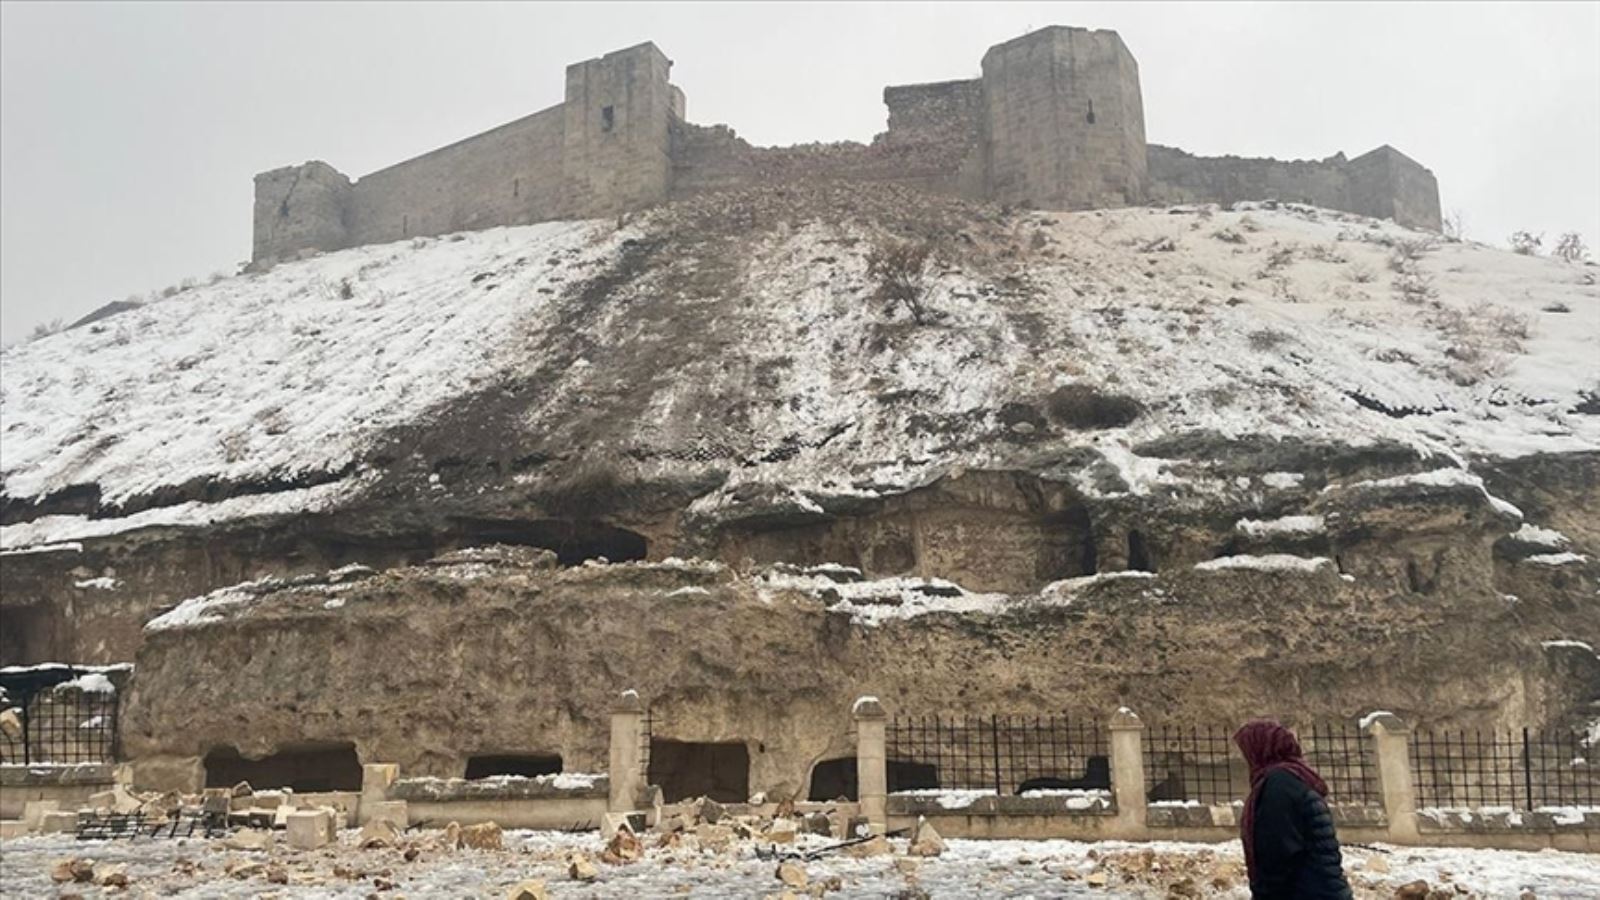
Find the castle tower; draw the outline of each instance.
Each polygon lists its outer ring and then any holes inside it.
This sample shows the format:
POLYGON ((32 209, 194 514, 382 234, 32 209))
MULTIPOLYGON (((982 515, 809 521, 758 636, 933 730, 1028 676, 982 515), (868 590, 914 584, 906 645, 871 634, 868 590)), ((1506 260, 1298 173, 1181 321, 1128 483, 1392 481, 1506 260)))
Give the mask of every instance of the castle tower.
POLYGON ((276 169, 255 175, 255 194, 252 261, 261 263, 290 258, 304 250, 331 251, 348 246, 347 217, 351 194, 351 180, 326 163, 311 160, 300 165, 276 169))
POLYGON ((1051 26, 990 48, 982 60, 984 102, 985 194, 997 202, 1054 209, 1098 208, 1144 203, 1147 190, 1146 144, 1137 63, 1114 31, 1051 26))
POLYGON ((648 42, 567 66, 564 114, 563 176, 566 208, 570 214, 588 216, 608 215, 661 202, 668 195, 670 170, 668 122, 676 110, 681 112, 682 96, 667 83, 671 62, 654 44, 648 42))

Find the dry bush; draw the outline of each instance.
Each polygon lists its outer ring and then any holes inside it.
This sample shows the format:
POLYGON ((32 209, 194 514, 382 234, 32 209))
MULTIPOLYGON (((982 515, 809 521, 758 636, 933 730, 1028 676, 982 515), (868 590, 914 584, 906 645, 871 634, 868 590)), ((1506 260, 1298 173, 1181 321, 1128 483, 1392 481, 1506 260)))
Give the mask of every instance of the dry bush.
POLYGON ((1464 310, 1453 307, 1442 307, 1433 314, 1433 322, 1446 340, 1446 355, 1451 361, 1446 367, 1446 375, 1458 384, 1470 385, 1487 378, 1499 377, 1509 370, 1509 355, 1523 352, 1525 340, 1531 336, 1531 323, 1526 315, 1486 301, 1481 301, 1464 310))
POLYGON ((1424 254, 1437 248, 1437 242, 1431 238, 1397 238, 1390 243, 1391 253, 1389 260, 1389 268, 1393 271, 1399 273, 1411 271, 1424 254))
POLYGON ((891 241, 874 247, 867 257, 867 273, 878 285, 876 296, 887 303, 891 309, 902 305, 917 324, 925 324, 929 314, 923 302, 927 285, 927 266, 932 253, 932 244, 926 241, 891 241))
POLYGON ((1247 239, 1237 231, 1232 228, 1225 227, 1213 233, 1212 236, 1216 239, 1226 243, 1239 244, 1245 244, 1247 239))
POLYGON ((28 339, 31 341, 41 339, 60 332, 64 329, 63 319, 57 318, 55 319, 37 324, 31 332, 28 339))
POLYGON ((1250 347, 1255 350, 1265 352, 1274 350, 1290 339, 1290 334, 1280 330, 1269 328, 1263 328, 1248 334, 1248 342, 1250 347))
POLYGON ((1358 262, 1353 262, 1346 269, 1346 273, 1352 282, 1364 284, 1373 282, 1376 276, 1376 272, 1371 266, 1358 262))
POLYGON ((1517 231, 1510 236, 1509 241, 1512 251, 1518 254, 1534 256, 1538 255, 1542 245, 1543 233, 1535 235, 1527 231, 1517 231))
POLYGON ((1302 253, 1306 258, 1333 264, 1342 264, 1348 262, 1348 259, 1335 244, 1313 244, 1303 249, 1302 253))
POLYGON ((1437 292, 1433 284, 1433 279, 1425 273, 1412 271, 1403 273, 1394 279, 1393 284, 1395 288, 1406 302, 1419 305, 1431 301, 1437 297, 1437 292))
POLYGON ((1143 413, 1142 405, 1132 397, 1102 391, 1092 385, 1082 384, 1069 384, 1055 389, 1045 399, 1045 408, 1049 416, 1064 427, 1083 430, 1118 427, 1130 424, 1143 413))
POLYGON ((1576 232, 1569 232, 1561 235, 1553 252, 1554 256, 1568 263, 1575 264, 1585 262, 1590 252, 1582 239, 1580 234, 1576 232))
POLYGON ((1464 218, 1460 210, 1454 210, 1442 219, 1442 229, 1445 239, 1452 242, 1461 242, 1466 240, 1464 218))

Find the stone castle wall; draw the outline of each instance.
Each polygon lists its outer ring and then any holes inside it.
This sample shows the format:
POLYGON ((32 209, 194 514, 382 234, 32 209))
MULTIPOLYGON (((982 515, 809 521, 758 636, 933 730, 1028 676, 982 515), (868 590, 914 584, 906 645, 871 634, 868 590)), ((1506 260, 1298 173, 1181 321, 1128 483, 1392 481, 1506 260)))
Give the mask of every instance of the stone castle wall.
POLYGON ((682 91, 669 83, 671 61, 649 42, 568 66, 564 103, 352 181, 324 162, 310 162, 256 175, 253 261, 260 265, 306 253, 421 236, 558 219, 607 216, 680 197, 782 181, 887 181, 968 199, 1051 209, 1100 208, 1154 202, 1219 202, 1270 199, 1301 201, 1437 230, 1440 226, 1437 184, 1429 171, 1388 146, 1348 161, 1341 154, 1319 162, 1197 157, 1169 148, 1146 145, 1138 65, 1116 32, 1052 26, 990 48, 983 58, 981 79, 886 87, 889 128, 869 145, 849 142, 778 148, 752 146, 727 127, 689 124, 682 91))
POLYGON ((1431 172, 1395 149, 1384 146, 1351 160, 1340 154, 1318 161, 1304 160, 1286 161, 1269 158, 1198 157, 1174 148, 1151 144, 1148 148, 1149 198, 1157 203, 1211 202, 1227 204, 1239 201, 1269 199, 1303 203, 1380 218, 1391 218, 1401 225, 1438 231, 1442 226, 1437 184, 1431 172))

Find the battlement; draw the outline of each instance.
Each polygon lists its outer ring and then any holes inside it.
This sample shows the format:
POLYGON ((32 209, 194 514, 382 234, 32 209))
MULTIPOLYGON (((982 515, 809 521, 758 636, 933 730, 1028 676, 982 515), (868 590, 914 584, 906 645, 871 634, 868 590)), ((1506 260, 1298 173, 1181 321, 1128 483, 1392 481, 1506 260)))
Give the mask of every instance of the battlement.
POLYGON ((887 129, 870 144, 844 143, 783 148, 753 147, 726 126, 700 126, 687 121, 685 93, 670 82, 671 60, 648 42, 568 65, 563 103, 353 180, 319 160, 258 174, 255 179, 253 262, 259 266, 309 253, 420 236, 560 219, 606 216, 693 194, 787 180, 888 181, 977 200, 1061 210, 1162 203, 1280 199, 1301 201, 1437 230, 1441 224, 1436 180, 1426 168, 1386 145, 1349 161, 1340 154, 1320 162, 1196 157, 1172 148, 1146 145, 1137 61, 1115 32, 1052 25, 987 49, 978 79, 885 87, 887 129))

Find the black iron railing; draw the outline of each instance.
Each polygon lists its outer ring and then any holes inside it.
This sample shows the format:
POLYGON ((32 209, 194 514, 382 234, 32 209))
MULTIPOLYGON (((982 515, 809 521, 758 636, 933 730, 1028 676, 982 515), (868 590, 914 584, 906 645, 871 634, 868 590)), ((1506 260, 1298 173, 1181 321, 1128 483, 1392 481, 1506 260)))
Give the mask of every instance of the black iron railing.
POLYGON ((1524 810, 1558 807, 1595 807, 1600 798, 1600 748, 1587 745, 1584 733, 1568 730, 1535 730, 1526 728, 1505 730, 1466 730, 1417 732, 1411 739, 1411 764, 1418 805, 1425 807, 1458 808, 1505 808, 1524 810))
POLYGON ((1110 789, 1109 748, 1104 734, 1095 719, 1065 715, 929 715, 894 717, 886 726, 889 791, 924 789, 991 790, 1000 795, 1035 789, 1110 789))

